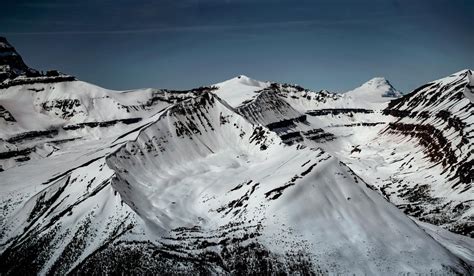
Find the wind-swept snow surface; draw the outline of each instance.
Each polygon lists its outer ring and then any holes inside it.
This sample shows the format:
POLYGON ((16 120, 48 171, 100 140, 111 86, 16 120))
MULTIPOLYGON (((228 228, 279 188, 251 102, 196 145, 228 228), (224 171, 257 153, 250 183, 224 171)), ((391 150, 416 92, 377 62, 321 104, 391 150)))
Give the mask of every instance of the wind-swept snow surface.
POLYGON ((387 81, 376 79, 347 94, 336 94, 325 91, 314 92, 295 85, 262 82, 241 76, 213 86, 183 91, 148 89, 118 92, 105 89, 74 79, 51 79, 47 76, 26 77, 24 72, 8 76, 0 92, 0 274, 277 274, 281 273, 385 275, 412 274, 473 274, 472 231, 472 161, 471 148, 472 104, 465 92, 473 87, 469 70, 428 84, 401 98, 387 81), (436 145, 426 143, 426 131, 434 129, 436 145))

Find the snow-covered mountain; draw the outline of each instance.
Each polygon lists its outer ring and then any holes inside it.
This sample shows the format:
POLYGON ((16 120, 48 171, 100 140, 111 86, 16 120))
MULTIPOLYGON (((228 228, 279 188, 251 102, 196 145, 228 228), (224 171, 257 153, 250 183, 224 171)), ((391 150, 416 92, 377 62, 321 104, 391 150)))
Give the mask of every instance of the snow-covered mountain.
POLYGON ((264 82, 255 80, 248 77, 244 75, 241 75, 236 77, 220 83, 215 84, 212 86, 217 88, 215 92, 220 98, 225 98, 228 103, 233 106, 237 106, 243 103, 252 99, 256 96, 256 92, 268 87, 270 84, 270 82, 264 82))
MULTIPOLYGON (((309 90, 296 85, 257 81, 243 75, 217 84, 184 91, 145 89, 129 91, 111 91, 62 74, 33 76, 25 69, 6 76, 0 91, 0 274, 108 274, 117 273, 210 274, 275 274, 280 273, 325 274, 472 274, 474 270, 472 136, 472 71, 466 70, 423 86, 403 97, 387 80, 376 78, 346 94, 309 90)), ((22 59, 3 38, 2 47, 22 59)), ((0 63, 12 68, 10 59, 0 63)))
POLYGON ((372 102, 387 102, 387 99, 383 98, 398 98, 402 96, 402 93, 397 90, 393 87, 389 81, 382 77, 377 77, 370 80, 358 87, 353 90, 347 92, 347 95, 350 95, 355 98, 366 98, 367 101, 372 102))

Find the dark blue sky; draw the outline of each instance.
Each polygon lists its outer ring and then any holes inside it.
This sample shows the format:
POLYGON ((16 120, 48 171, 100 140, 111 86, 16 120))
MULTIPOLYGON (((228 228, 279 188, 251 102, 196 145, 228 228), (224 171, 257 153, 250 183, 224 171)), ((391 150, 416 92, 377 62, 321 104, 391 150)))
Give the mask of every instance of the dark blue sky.
POLYGON ((344 91, 355 87, 375 76, 385 76, 399 89, 406 92, 426 82, 466 68, 474 68, 474 1, 470 0, 306 0, 167 0, 163 1, 131 0, 95 0, 73 1, 33 0, 2 1, 0 12, 0 35, 6 36, 22 55, 29 66, 42 70, 56 69, 75 75, 80 79, 113 89, 127 89, 145 87, 174 88, 189 88, 218 82, 242 73, 257 79, 296 83, 308 88, 344 91))

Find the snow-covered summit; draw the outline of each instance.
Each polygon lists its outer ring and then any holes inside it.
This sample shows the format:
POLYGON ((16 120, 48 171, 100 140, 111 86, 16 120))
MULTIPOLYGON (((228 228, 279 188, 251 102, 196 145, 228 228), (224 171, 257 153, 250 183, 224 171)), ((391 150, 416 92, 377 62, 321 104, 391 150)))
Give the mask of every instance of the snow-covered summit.
POLYGON ((243 75, 238 75, 238 76, 215 85, 224 85, 237 84, 241 85, 257 87, 261 87, 261 88, 265 87, 266 82, 261 81, 253 79, 247 76, 243 75))
POLYGON ((459 76, 467 74, 471 74, 471 75, 473 74, 473 70, 468 68, 461 70, 450 75, 452 76, 450 77, 455 76, 459 76))
MULTIPOLYGON (((358 87, 353 90, 347 92, 347 95, 350 95, 354 97, 367 97, 371 100, 379 100, 379 98, 397 98, 403 95, 402 93, 393 87, 391 83, 386 79, 382 77, 375 77, 358 87)), ((391 99, 382 99, 382 101, 387 101, 391 99)))
POLYGON ((252 99, 256 95, 255 92, 259 91, 266 88, 272 84, 269 82, 265 82, 256 80, 248 77, 244 75, 240 75, 234 78, 212 85, 217 87, 216 94, 220 97, 226 101, 232 106, 238 106, 244 102, 252 99))

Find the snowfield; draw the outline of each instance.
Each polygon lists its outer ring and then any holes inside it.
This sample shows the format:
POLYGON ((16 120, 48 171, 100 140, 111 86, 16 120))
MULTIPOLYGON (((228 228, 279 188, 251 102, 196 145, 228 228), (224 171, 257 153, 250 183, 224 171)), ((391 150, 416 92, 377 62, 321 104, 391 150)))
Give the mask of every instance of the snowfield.
MULTIPOLYGON (((472 145, 473 107, 471 94, 474 84, 471 70, 464 70, 422 86, 403 96, 384 78, 375 78, 345 94, 309 90, 296 85, 264 82, 241 76, 214 85, 183 91, 152 89, 112 91, 64 75, 38 76, 26 67, 14 69, 4 60, 5 77, 0 95, 0 274, 250 274, 316 274, 397 275, 401 274, 470 275, 474 272, 473 231, 474 202, 472 145)), ((0 40, 0 49, 17 59, 18 53, 4 40, 0 40)))

